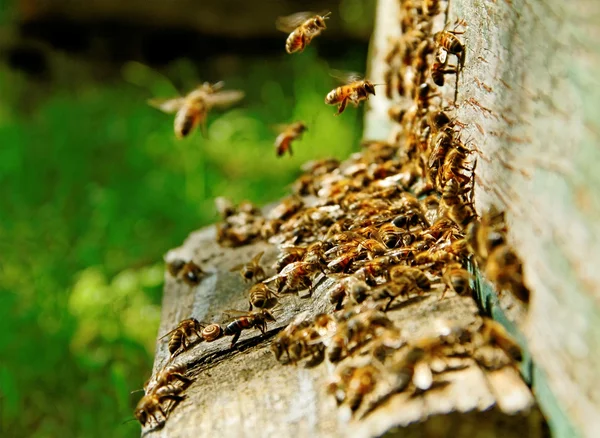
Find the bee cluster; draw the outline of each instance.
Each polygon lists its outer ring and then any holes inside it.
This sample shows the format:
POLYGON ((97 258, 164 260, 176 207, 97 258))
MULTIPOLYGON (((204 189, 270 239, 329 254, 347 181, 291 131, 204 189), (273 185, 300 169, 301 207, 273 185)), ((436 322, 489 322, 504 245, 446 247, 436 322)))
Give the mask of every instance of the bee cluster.
MULTIPOLYGON (((507 242, 504 215, 493 208, 479 218, 473 205, 475 146, 461 138, 462 123, 453 118, 447 100, 446 75, 455 75, 454 99, 456 103, 458 78, 465 61, 465 45, 459 40, 461 21, 453 28, 433 32, 435 25, 446 13, 440 0, 406 0, 400 2, 402 36, 391 43, 386 58, 385 84, 387 97, 402 103, 392 106, 388 114, 395 125, 388 141, 364 141, 362 150, 343 162, 330 158, 305 164, 303 173, 293 185, 293 194, 265 214, 246 201, 237 206, 221 197, 215 201, 223 221, 217 225, 216 241, 222 246, 237 247, 263 239, 280 248, 272 276, 268 278, 259 253, 247 263, 234 268, 250 286, 248 292, 249 312, 232 311, 233 319, 225 324, 204 324, 193 318, 182 321, 168 336, 171 357, 136 408, 136 416, 144 426, 150 418, 163 425, 168 411, 163 406, 180 401, 189 379, 173 365, 173 359, 196 344, 232 336, 232 348, 243 330, 256 328, 265 334, 268 322, 276 321, 271 310, 283 294, 301 294, 310 298, 316 285, 326 279, 332 283, 327 293, 331 311, 311 317, 299 315, 275 337, 270 348, 280 363, 316 366, 325 361, 331 365, 331 378, 326 388, 339 404, 358 417, 367 414, 379 400, 398 392, 420 393, 435 386, 440 373, 474 363, 491 370, 513 365, 522 358, 519 347, 499 324, 481 316, 463 326, 443 324, 432 336, 407 337, 390 313, 433 295, 442 300, 448 292, 467 297, 471 292, 470 263, 476 263, 500 291, 509 291, 526 304, 529 298, 518 256, 507 242)), ((325 103, 339 103, 339 114, 348 102, 356 103, 375 93, 372 83, 360 80, 360 93, 350 94, 351 88, 340 87, 329 94, 325 103)), ((168 260, 168 273, 192 286, 199 284, 204 271, 192 261, 168 260)), ((289 53, 300 50, 323 29, 326 15, 313 17, 303 33, 291 33, 287 43, 289 53)), ((282 154, 291 147, 282 140, 277 148, 282 154)))

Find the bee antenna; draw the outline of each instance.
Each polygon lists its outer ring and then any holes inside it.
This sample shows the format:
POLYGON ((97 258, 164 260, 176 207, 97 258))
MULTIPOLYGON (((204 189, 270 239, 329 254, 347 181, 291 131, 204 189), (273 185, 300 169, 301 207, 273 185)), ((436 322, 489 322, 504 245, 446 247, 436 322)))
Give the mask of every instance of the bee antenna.
POLYGON ((330 18, 328 17, 333 13, 330 11, 328 11, 322 15, 321 14, 321 18, 326 19, 330 18))
POLYGON ((144 391, 144 389, 138 389, 131 391, 130 394, 132 394, 144 391))
POLYGON ((130 418, 122 422, 121 425, 123 425, 128 423, 132 421, 136 421, 137 420, 134 416, 134 418, 130 418))

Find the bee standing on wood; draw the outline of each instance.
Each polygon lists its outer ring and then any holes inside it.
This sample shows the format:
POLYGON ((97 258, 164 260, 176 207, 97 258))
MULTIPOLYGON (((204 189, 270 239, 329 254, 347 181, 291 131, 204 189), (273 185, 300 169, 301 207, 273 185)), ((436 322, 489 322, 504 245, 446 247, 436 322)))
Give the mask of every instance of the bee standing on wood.
POLYGON ((234 310, 229 310, 224 313, 231 315, 238 315, 237 318, 227 324, 223 330, 223 335, 228 336, 233 336, 231 347, 232 348, 238 340, 243 330, 253 328, 258 328, 263 335, 266 331, 268 321, 275 322, 276 320, 271 312, 265 309, 261 309, 260 311, 252 312, 246 312, 234 310))
POLYGON ((182 139, 192 132, 198 125, 202 125, 202 132, 206 138, 206 132, 205 124, 207 115, 210 109, 214 107, 225 107, 240 101, 244 96, 244 92, 237 90, 220 91, 224 85, 223 81, 213 84, 206 82, 183 97, 179 97, 170 99, 152 99, 148 101, 148 104, 166 113, 175 113, 174 130, 175 134, 178 139, 182 139))
POLYGON ((344 78, 347 84, 336 88, 328 93, 325 99, 325 103, 329 105, 338 105, 338 111, 336 115, 341 114, 345 109, 348 101, 352 103, 357 107, 360 102, 364 100, 367 100, 370 94, 375 95, 375 85, 371 82, 362 78, 355 74, 349 74, 339 78, 344 78))
POLYGON ((320 34, 326 27, 325 20, 329 18, 330 12, 321 15, 310 12, 300 12, 284 17, 279 17, 276 22, 277 29, 289 34, 285 46, 287 53, 302 52, 312 39, 320 34))
POLYGON ((304 132, 308 130, 306 126, 303 122, 294 122, 294 123, 280 127, 280 133, 277 137, 275 141, 276 154, 279 157, 283 155, 288 151, 291 157, 293 153, 291 146, 291 143, 295 140, 299 139, 304 132))

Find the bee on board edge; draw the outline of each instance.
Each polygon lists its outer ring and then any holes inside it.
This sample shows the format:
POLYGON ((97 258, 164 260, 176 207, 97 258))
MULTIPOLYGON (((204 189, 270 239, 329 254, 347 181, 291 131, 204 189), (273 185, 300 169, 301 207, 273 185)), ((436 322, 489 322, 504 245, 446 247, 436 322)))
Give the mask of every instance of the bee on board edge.
POLYGON ((285 47, 288 54, 298 52, 302 52, 314 37, 318 36, 326 27, 325 19, 326 21, 331 13, 330 11, 323 14, 316 14, 312 12, 299 12, 288 16, 280 17, 276 20, 276 25, 277 29, 289 34, 285 47))
POLYGON ((267 322, 274 322, 276 319, 269 310, 263 309, 253 312, 247 312, 235 310, 227 310, 225 313, 235 318, 223 328, 223 336, 233 336, 231 344, 231 349, 235 345, 241 335, 242 331, 247 329, 256 328, 260 330, 263 335, 266 331, 267 327, 267 322))
POLYGON ((341 114, 345 109, 348 102, 352 102, 356 108, 362 100, 368 100, 369 95, 375 95, 375 86, 380 84, 374 84, 358 75, 353 73, 351 74, 345 74, 342 76, 334 76, 344 80, 345 84, 334 89, 327 94, 325 98, 325 103, 329 105, 338 105, 338 111, 336 115, 341 114))
POLYGON ((224 85, 223 81, 212 84, 205 82, 185 96, 168 99, 149 99, 148 104, 166 113, 175 113, 174 130, 176 138, 181 139, 189 135, 196 127, 200 125, 204 136, 206 137, 206 120, 209 110, 215 107, 223 108, 236 103, 244 97, 244 92, 237 90, 231 90, 221 91, 224 85))
POLYGON ((287 151, 291 157, 293 154, 292 147, 292 142, 299 139, 304 132, 308 130, 306 124, 300 121, 289 124, 278 127, 280 132, 275 141, 276 153, 278 157, 283 156, 287 151))

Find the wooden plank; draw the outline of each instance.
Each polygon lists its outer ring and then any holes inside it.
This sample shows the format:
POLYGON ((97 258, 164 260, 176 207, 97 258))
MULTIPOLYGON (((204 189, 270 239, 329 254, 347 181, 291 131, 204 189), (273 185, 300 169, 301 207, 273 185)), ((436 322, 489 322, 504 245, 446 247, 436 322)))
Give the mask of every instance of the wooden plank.
POLYGON ((540 402, 558 436, 573 436, 574 430, 558 412, 562 410, 583 436, 594 436, 600 428, 600 418, 595 414, 600 407, 599 378, 596 372, 600 365, 600 313, 598 305, 600 273, 596 268, 600 246, 600 212, 598 196, 600 181, 592 165, 600 159, 600 151, 597 146, 600 139, 599 114, 600 89, 597 74, 600 63, 600 49, 588 39, 590 35, 598 35, 600 27, 600 5, 594 1, 575 2, 516 0, 507 2, 452 1, 453 17, 467 19, 466 33, 462 36, 467 48, 467 63, 460 81, 457 119, 467 124, 463 136, 471 139, 481 152, 477 166, 476 207, 481 213, 492 203, 507 211, 511 242, 524 262, 526 282, 534 294, 526 318, 510 314, 511 305, 503 298, 501 307, 526 335, 536 365, 535 376, 546 376, 548 382, 534 381, 534 390, 539 382, 552 391, 542 391, 540 402), (552 402, 552 392, 558 400, 558 406, 552 402))

